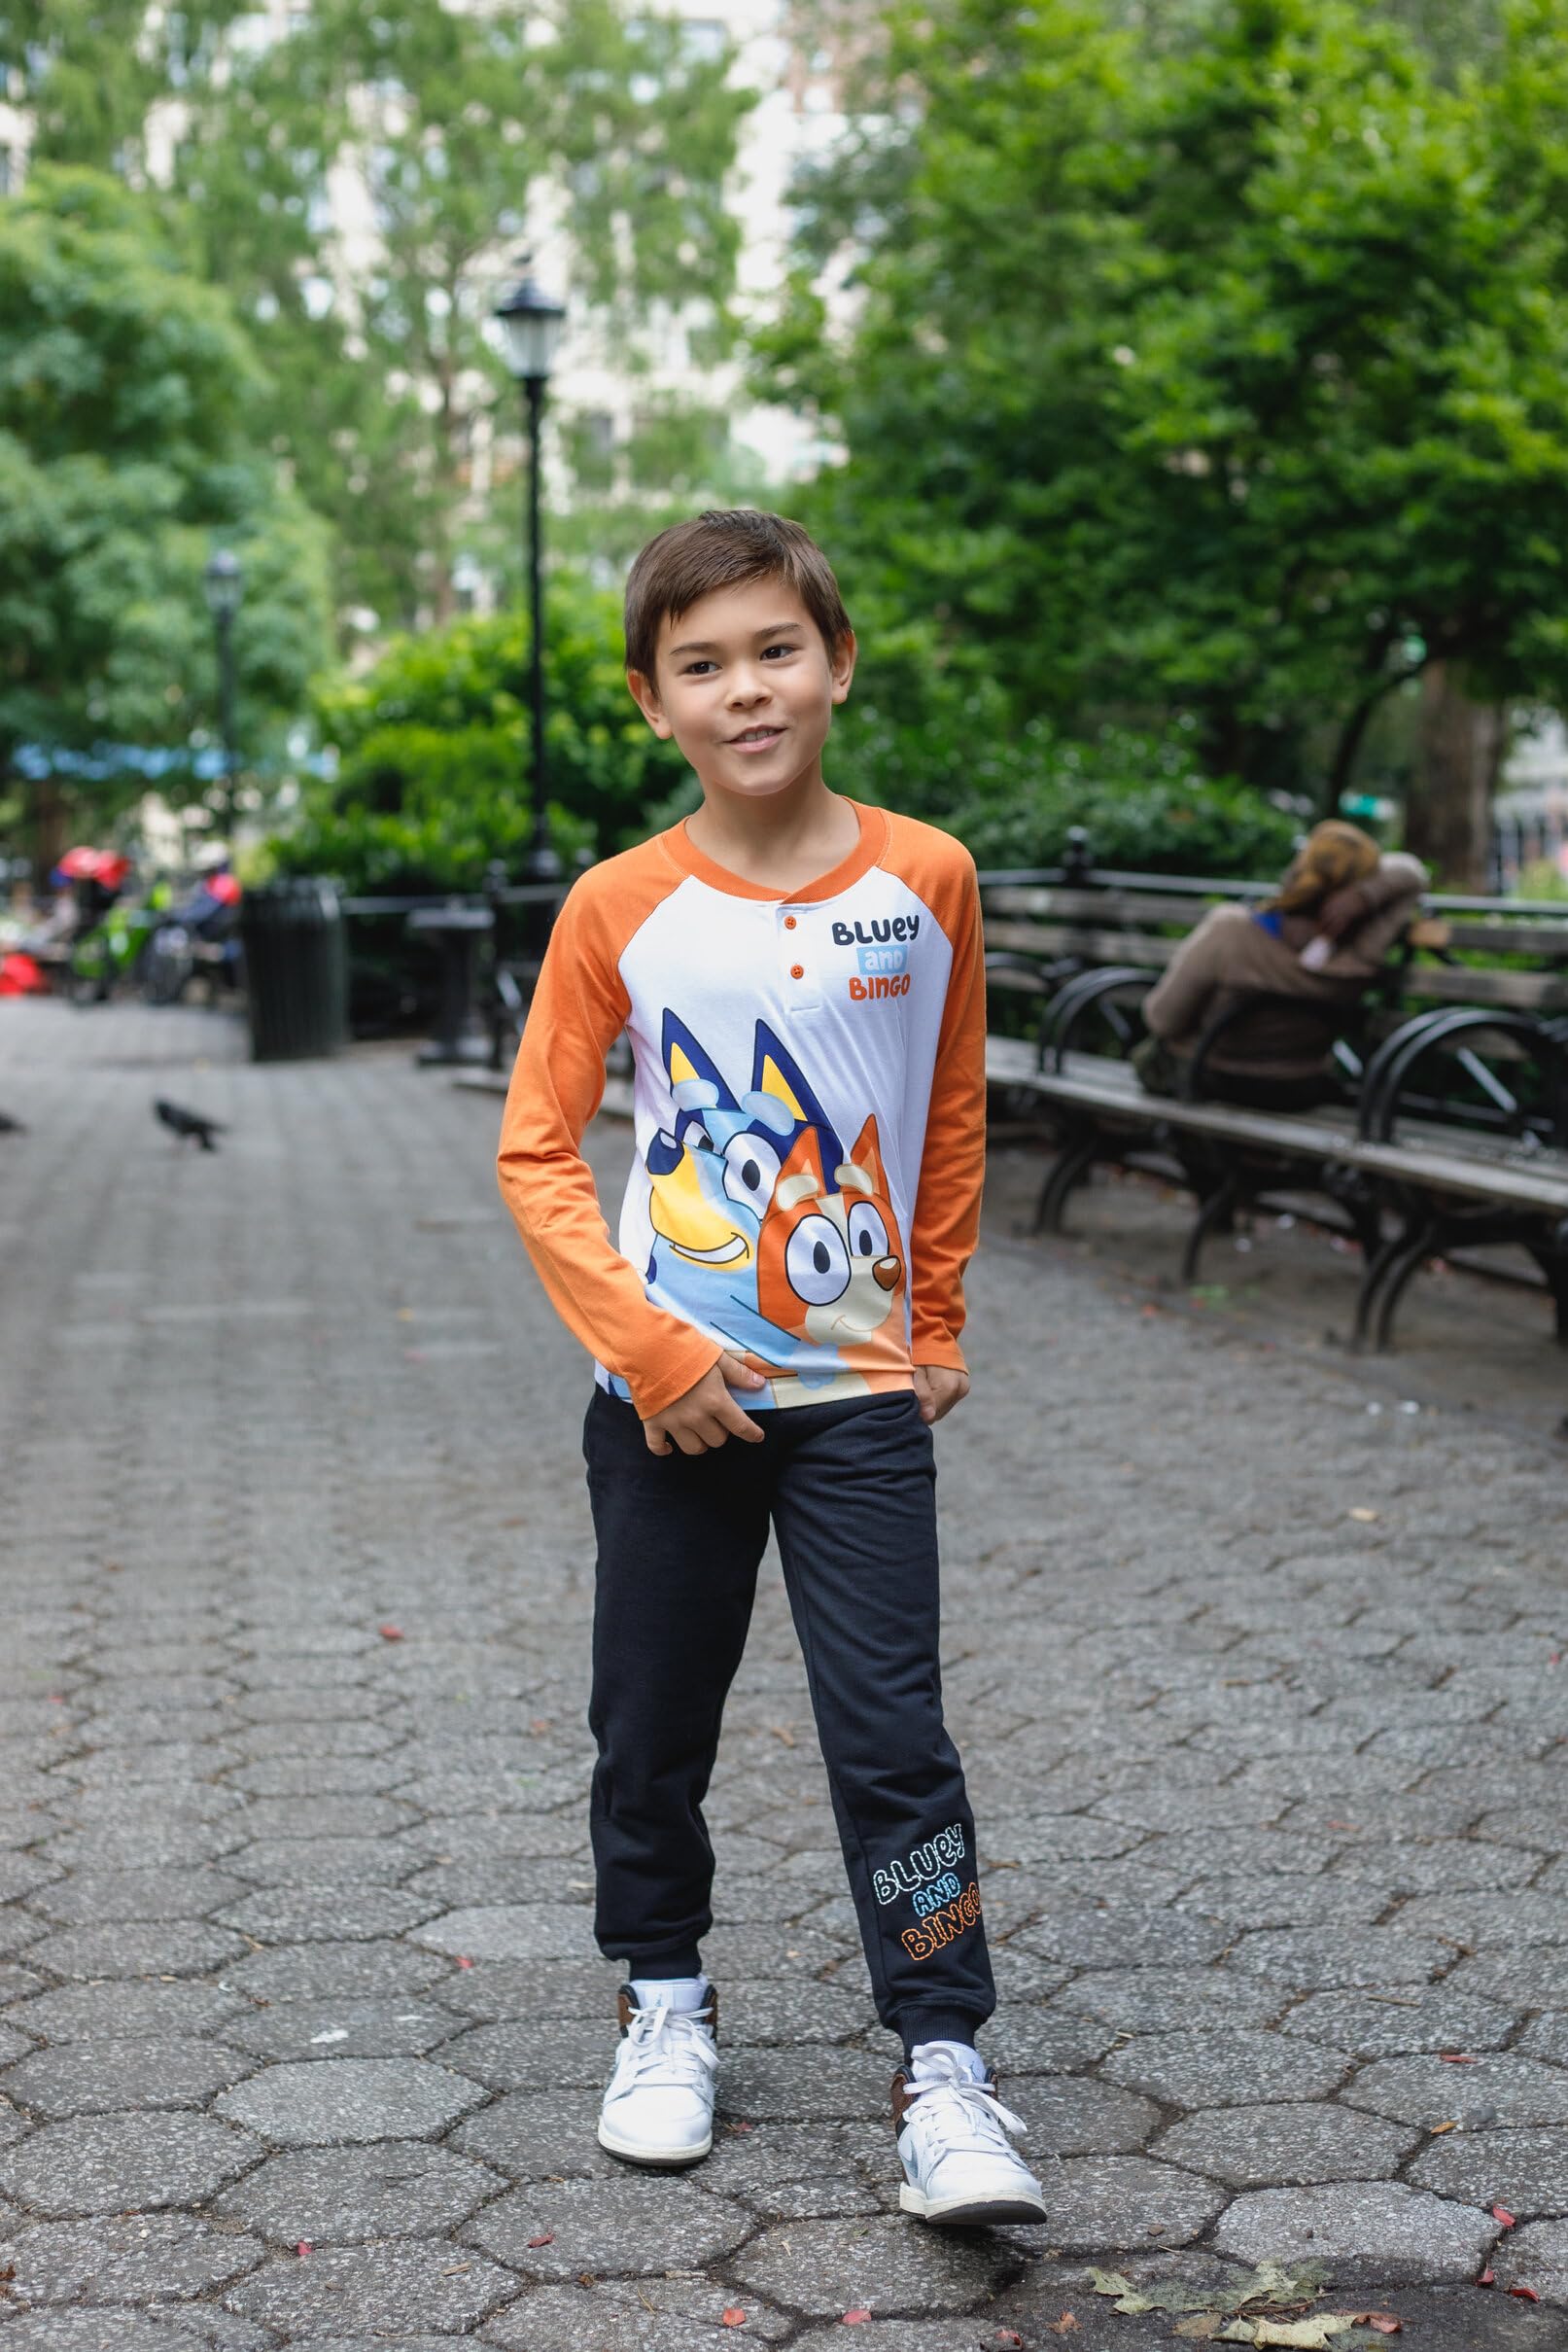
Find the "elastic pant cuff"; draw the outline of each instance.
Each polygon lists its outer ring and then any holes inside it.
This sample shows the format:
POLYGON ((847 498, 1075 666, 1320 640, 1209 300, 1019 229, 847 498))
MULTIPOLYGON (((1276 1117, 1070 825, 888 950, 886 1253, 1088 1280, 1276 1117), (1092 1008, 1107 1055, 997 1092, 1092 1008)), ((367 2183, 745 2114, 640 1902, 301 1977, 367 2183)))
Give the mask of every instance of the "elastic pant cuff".
POLYGON ((984 2014, 923 2007, 901 2012, 894 2023, 903 2040, 906 2064, 910 2063, 915 2046, 931 2041, 951 2041, 969 2046, 974 2045, 978 2031, 986 2020, 984 2014))
POLYGON ((659 1982, 695 1978, 702 1974, 699 1947, 694 1944, 688 1947, 647 1955, 620 1952, 606 1953, 623 1967, 628 1980, 659 1982))

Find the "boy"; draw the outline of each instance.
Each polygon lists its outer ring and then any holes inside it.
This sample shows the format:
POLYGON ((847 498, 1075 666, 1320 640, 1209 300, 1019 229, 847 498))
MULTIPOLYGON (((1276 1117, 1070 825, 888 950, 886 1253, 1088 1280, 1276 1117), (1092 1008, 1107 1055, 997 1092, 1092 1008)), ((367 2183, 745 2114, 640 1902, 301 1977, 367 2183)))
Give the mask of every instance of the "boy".
POLYGON ((711 2148, 717 2000, 700 1966, 714 1859, 701 1811, 771 1522, 776 1530, 879 2015, 906 2045, 892 2098, 906 2210, 937 2224, 1044 2220, 1042 2191, 1008 2141, 1019 2132, 972 2045, 994 2001, 977 1892, 973 1822, 940 1703, 932 1424, 964 1395, 961 1278, 976 1238, 984 1151, 984 987, 975 869, 947 835, 833 795, 820 766, 832 711, 849 694, 856 645, 827 562, 801 527, 767 512, 712 512, 660 533, 636 558, 626 589, 627 683, 655 734, 676 741, 702 784, 703 805, 685 824, 592 869, 573 889, 553 932, 506 1101, 500 1183, 551 1301, 597 1359, 584 1443, 598 1548, 590 1723, 599 1743, 591 1805, 600 1949, 625 1964, 619 2050, 598 2126, 604 2148, 629 2162, 672 2168, 700 2160, 711 2148), (606 1050, 625 1028, 634 1046, 636 1154, 612 1247, 579 1144, 602 1097, 606 1050))

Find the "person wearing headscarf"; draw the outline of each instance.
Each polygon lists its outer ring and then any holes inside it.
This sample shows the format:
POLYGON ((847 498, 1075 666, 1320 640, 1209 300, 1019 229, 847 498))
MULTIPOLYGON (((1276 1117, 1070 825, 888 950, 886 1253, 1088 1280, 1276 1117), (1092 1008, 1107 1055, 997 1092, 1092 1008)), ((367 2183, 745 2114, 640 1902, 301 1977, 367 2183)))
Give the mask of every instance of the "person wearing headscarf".
POLYGON ((1413 914, 1428 878, 1421 861, 1404 853, 1381 853, 1368 834, 1343 820, 1318 824, 1301 845, 1275 895, 1256 907, 1226 904, 1212 908, 1179 948, 1142 1006, 1149 1038, 1134 1057, 1142 1082, 1154 1092, 1179 1091, 1183 1064, 1214 1017, 1239 997, 1262 994, 1277 1001, 1237 1023, 1234 1038, 1219 1039, 1207 1062, 1219 1091, 1283 1100, 1321 1091, 1325 1069, 1323 1025, 1292 1018, 1289 1002, 1352 1007, 1380 970, 1413 914))

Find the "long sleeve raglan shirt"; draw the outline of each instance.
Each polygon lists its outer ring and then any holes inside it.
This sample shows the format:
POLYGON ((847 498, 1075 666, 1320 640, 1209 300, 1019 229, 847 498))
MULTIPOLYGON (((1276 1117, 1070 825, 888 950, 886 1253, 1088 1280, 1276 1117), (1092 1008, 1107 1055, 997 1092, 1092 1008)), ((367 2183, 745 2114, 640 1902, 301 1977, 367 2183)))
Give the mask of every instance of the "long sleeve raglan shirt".
POLYGON ((859 845, 838 867, 791 896, 749 884, 707 859, 679 825, 588 871, 570 892, 553 932, 507 1093, 499 1156, 499 1181, 539 1275, 564 1321, 594 1356, 598 1380, 650 1418, 684 1394, 726 1351, 765 1374, 767 1388, 743 1395, 748 1409, 814 1403, 911 1387, 914 1365, 961 1367, 962 1276, 976 1240, 985 1156, 984 978, 977 882, 969 854, 946 834, 903 817, 859 807, 859 845), (606 1053, 624 1029, 633 1047, 635 1153, 612 1243, 579 1146, 604 1093, 606 1053))

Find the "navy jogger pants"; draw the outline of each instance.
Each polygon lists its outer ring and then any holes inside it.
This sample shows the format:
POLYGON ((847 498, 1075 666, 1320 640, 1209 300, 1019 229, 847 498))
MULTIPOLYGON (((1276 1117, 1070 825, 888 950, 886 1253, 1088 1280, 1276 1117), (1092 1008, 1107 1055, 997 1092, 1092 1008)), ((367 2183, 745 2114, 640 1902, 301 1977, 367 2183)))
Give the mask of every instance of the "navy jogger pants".
POLYGON ((762 1444, 734 1439, 700 1456, 651 1454, 634 1407, 596 1387, 583 1438, 598 1546, 590 1724, 599 1744, 591 1806, 600 1948, 640 1977, 696 1974, 700 1940, 711 1925, 712 1847, 702 1814, 728 1689, 741 1660, 770 1524, 776 1531, 879 2017, 906 2040, 970 2039, 995 2002, 979 1906, 974 1833, 958 1754, 943 1725, 938 1657, 939 1608, 932 1440, 911 1392, 758 1413, 762 1444))

